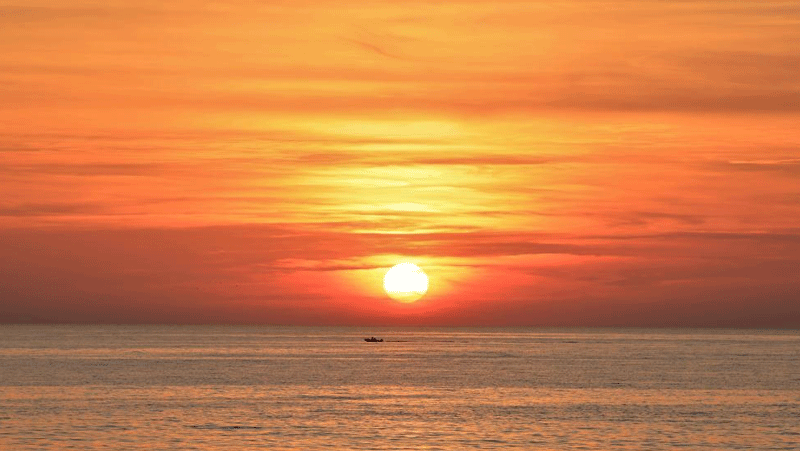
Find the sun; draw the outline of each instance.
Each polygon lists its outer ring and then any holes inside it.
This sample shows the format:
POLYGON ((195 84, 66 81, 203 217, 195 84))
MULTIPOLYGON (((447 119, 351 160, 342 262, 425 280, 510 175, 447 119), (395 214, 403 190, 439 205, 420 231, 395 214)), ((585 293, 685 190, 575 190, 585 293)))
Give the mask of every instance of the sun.
POLYGON ((415 264, 403 262, 393 266, 386 274, 384 278, 384 288, 389 297, 400 302, 407 303, 413 302, 421 298, 427 292, 428 286, 428 278, 424 271, 415 264))

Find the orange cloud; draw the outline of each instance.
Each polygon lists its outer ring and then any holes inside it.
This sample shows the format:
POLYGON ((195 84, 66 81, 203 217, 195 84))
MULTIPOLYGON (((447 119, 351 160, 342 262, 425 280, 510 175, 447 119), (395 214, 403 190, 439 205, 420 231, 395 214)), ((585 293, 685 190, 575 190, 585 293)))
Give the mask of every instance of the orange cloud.
POLYGON ((0 7, 0 302, 0 321, 501 324, 799 325, 792 297, 798 290, 798 176, 800 80, 797 75, 800 12, 782 2, 485 2, 249 2, 111 2, 38 0, 0 7), (392 304, 380 287, 381 273, 401 259, 415 260, 432 276, 429 294, 415 305, 392 304))

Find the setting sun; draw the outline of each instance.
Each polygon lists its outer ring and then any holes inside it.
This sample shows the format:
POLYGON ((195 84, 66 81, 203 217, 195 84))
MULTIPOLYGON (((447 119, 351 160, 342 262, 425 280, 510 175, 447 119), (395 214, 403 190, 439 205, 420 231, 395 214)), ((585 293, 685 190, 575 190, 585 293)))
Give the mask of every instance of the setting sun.
POLYGON ((408 303, 413 302, 424 296, 428 288, 428 278, 424 271, 416 265, 411 263, 400 263, 391 268, 386 274, 384 278, 384 288, 386 292, 391 298, 401 302, 408 303))

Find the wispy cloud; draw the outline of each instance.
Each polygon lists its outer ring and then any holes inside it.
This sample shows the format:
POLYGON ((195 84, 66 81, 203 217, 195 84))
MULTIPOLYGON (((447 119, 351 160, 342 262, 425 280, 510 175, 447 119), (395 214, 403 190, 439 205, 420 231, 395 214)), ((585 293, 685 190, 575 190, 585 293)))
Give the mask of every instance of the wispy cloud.
MULTIPOLYGON (((376 2, 344 1, 176 3, 37 0, 0 6, 0 297, 16 315, 43 314, 65 295, 71 300, 57 312, 65 318, 111 318, 144 304, 130 320, 190 317, 314 322, 329 318, 410 322, 412 314, 383 299, 379 273, 395 260, 413 259, 431 271, 431 293, 414 311, 418 321, 522 321, 566 321, 556 306, 587 323, 606 306, 621 317, 637 302, 658 306, 629 317, 648 322, 666 311, 688 324, 677 303, 702 297, 720 302, 746 292, 730 309, 745 314, 759 296, 770 300, 773 314, 786 316, 787 297, 799 284, 789 267, 798 261, 800 110, 800 9, 786 2, 625 1, 537 2, 376 2)), ((721 312, 715 303, 692 311, 721 312)))

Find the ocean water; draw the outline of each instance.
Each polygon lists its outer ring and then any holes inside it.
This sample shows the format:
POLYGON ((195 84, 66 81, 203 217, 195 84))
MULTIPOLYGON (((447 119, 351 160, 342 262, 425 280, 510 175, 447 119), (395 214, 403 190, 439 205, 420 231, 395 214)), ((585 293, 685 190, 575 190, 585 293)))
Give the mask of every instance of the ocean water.
POLYGON ((471 449, 568 450, 800 450, 800 331, 493 329, 406 329, 143 326, 34 326, 0 325, 0 450, 467 450, 471 449), (364 336, 384 337, 384 343, 364 343, 364 336))

